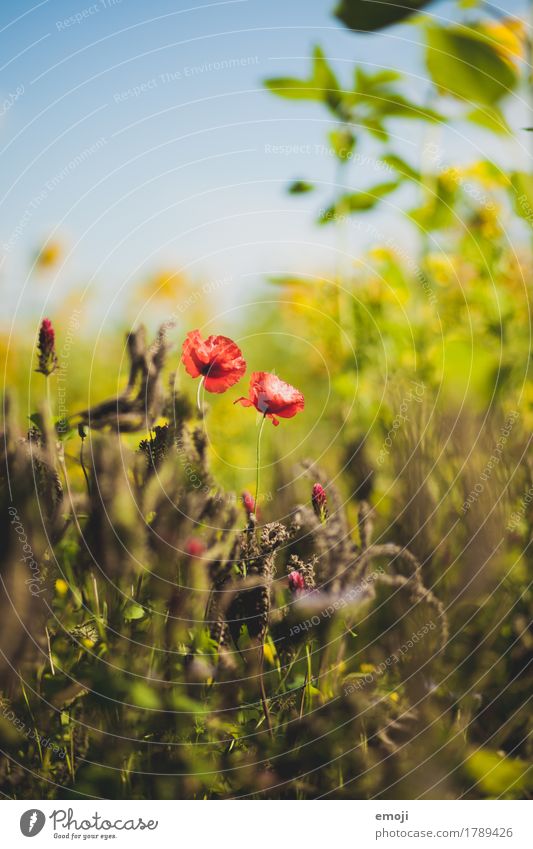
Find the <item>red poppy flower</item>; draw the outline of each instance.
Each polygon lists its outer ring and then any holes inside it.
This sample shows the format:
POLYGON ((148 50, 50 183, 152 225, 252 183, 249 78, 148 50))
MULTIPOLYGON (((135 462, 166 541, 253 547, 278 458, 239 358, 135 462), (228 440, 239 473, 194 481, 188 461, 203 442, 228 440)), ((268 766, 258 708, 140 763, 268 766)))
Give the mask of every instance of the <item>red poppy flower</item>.
POLYGON ((182 354, 182 360, 189 375, 194 378, 202 376, 206 390, 213 393, 222 393, 239 381, 246 369, 246 363, 238 346, 229 338, 219 335, 213 335, 202 341, 199 330, 195 330, 188 333, 183 345, 182 354))
POLYGON ((276 427, 279 423, 277 416, 284 418, 291 418, 304 409, 304 396, 296 388, 282 380, 274 374, 262 372, 253 372, 251 378, 248 398, 242 397, 238 399, 233 403, 239 403, 246 407, 254 406, 260 412, 272 420, 276 427))

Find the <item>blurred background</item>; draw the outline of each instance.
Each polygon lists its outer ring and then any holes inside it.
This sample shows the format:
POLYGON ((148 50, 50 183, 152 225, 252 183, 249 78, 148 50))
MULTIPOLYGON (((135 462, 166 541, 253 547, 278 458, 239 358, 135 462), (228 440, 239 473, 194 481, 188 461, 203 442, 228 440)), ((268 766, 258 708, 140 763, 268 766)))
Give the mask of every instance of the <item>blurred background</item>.
POLYGON ((419 369, 421 353, 411 322, 431 333, 434 379, 462 397, 465 379, 473 402, 490 400, 494 375, 521 365, 512 353, 501 362, 499 321, 511 320, 508 309, 526 317, 527 301, 522 264, 530 245, 528 202, 516 200, 529 192, 531 103, 528 69, 527 8, 522 4, 435 3, 424 13, 390 23, 347 2, 335 18, 327 3, 263 4, 249 0, 194 5, 156 2, 147 10, 140 1, 102 2, 87 5, 64 2, 3 5, 0 37, 4 41, 0 127, 5 184, 0 211, 2 296, 5 307, 1 328, 8 378, 21 383, 23 407, 32 382, 28 357, 40 319, 46 314, 62 324, 76 323, 68 355, 77 379, 69 385, 69 411, 109 394, 121 380, 116 330, 175 319, 177 337, 198 324, 208 332, 231 332, 264 350, 263 330, 274 334, 265 369, 277 369, 280 355, 294 378, 300 362, 311 362, 319 379, 315 418, 320 418, 338 365, 337 395, 356 400, 366 429, 371 402, 344 369, 348 347, 360 382, 364 343, 376 332, 382 337, 371 357, 381 388, 400 364, 419 369), (268 80, 310 80, 317 45, 333 75, 342 97, 336 98, 323 78, 311 92, 269 89, 268 80), (323 333, 335 337, 335 320, 347 337, 340 349, 314 344, 312 314, 301 311, 311 307, 323 333), (387 331, 406 334, 391 362, 384 324, 375 327, 375 310, 388 315, 387 331), (480 308, 492 329, 494 345, 481 344, 471 317, 480 308), (342 278, 346 293, 334 308, 327 283, 336 286, 342 278), (505 300, 496 268, 512 279, 505 300), (367 194, 339 206, 341 198, 369 190, 367 194), (326 225, 322 213, 335 210, 326 225))

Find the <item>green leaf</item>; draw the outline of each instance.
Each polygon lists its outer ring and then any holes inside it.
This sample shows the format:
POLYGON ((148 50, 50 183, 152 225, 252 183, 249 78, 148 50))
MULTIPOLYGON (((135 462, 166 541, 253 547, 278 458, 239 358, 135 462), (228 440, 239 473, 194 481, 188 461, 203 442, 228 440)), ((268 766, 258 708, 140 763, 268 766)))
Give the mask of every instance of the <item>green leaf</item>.
POLYGON ((282 97, 289 99, 305 100, 322 101, 322 91, 318 89, 314 83, 309 81, 288 77, 282 77, 278 78, 271 78, 264 81, 265 86, 274 93, 282 97))
POLYGON ((308 286, 316 281, 302 278, 280 275, 282 276, 274 276, 268 278, 268 282, 274 285, 283 286, 308 286))
POLYGON ((337 79, 330 66, 321 47, 317 45, 313 50, 313 62, 310 80, 301 80, 295 77, 274 77, 265 81, 266 87, 279 96, 288 98, 292 100, 315 100, 326 104, 332 111, 336 113, 342 101, 342 94, 337 79))
POLYGON ((337 158, 341 161, 347 161, 350 157, 355 147, 356 140, 352 133, 347 129, 332 130, 328 135, 329 140, 337 158))
POLYGON ((289 193, 294 195, 307 193, 313 191, 315 187, 313 184, 303 180, 295 180, 289 185, 287 190, 289 193))
POLYGON ((359 212, 364 212, 373 209, 379 202, 381 198, 395 190, 399 184, 399 180, 385 183, 378 184, 368 190, 359 192, 342 195, 337 202, 326 209, 322 212, 318 220, 319 224, 329 223, 342 216, 359 212))
POLYGON ((411 211, 409 214, 411 218, 423 231, 439 229, 453 225, 456 221, 453 208, 460 184, 448 181, 442 174, 437 177, 433 193, 428 193, 428 197, 421 207, 411 211))
POLYGON ((403 159, 397 155, 390 153, 392 154, 387 154, 381 157, 381 161, 385 163, 397 171, 404 178, 412 180, 416 182, 420 182, 421 176, 419 172, 413 168, 403 159))
POLYGON ((434 83, 444 94, 485 106, 493 106, 514 88, 518 80, 517 72, 505 57, 500 54, 495 46, 479 28, 463 26, 440 27, 433 24, 427 26, 427 41, 426 64, 434 83))
POLYGON ((30 421, 42 434, 44 431, 44 422, 41 413, 37 412, 32 414, 28 417, 30 421))
POLYGON ((366 118, 368 119, 363 119, 361 123, 368 129, 370 133, 380 141, 385 142, 389 140, 389 135, 387 131, 379 119, 375 118, 366 118))
POLYGON ((141 708, 157 710, 161 707, 159 697, 155 690, 146 683, 142 681, 136 681, 130 689, 129 696, 124 697, 134 705, 141 708))
POLYGON ((365 92, 373 92, 391 83, 401 80, 401 74, 391 69, 381 70, 373 74, 368 74, 362 68, 357 67, 355 71, 355 79, 357 91, 365 92))
POLYGON ((495 133, 503 135, 508 135, 512 132, 503 114, 497 107, 484 106, 475 109, 468 114, 467 119, 471 122, 476 124, 495 133))
POLYGON ((336 114, 342 101, 342 94, 338 81, 321 48, 317 44, 313 51, 312 75, 309 81, 290 77, 272 78, 265 80, 266 87, 277 95, 290 99, 302 99, 323 102, 336 114))
POLYGON ((533 176, 524 172, 514 172, 510 175, 512 190, 512 200, 515 211, 518 215, 533 224, 533 176))
POLYGON ((431 0, 402 0, 402 4, 389 0, 379 0, 375 2, 371 0, 341 0, 334 12, 335 16, 349 28, 356 31, 371 32, 398 22, 428 5, 431 0))
POLYGON ((138 620, 143 618, 145 614, 145 609, 140 605, 136 603, 132 602, 125 607, 124 612, 124 620, 129 621, 138 620))
POLYGON ((327 105, 330 110, 337 114, 341 105, 343 96, 338 81, 325 56, 320 46, 316 45, 313 51, 313 61, 312 82, 321 93, 323 102, 327 105))
POLYGON ((408 100, 400 94, 388 93, 384 98, 380 111, 387 116, 400 117, 412 120, 440 121, 444 120, 443 116, 429 108, 421 106, 408 100))

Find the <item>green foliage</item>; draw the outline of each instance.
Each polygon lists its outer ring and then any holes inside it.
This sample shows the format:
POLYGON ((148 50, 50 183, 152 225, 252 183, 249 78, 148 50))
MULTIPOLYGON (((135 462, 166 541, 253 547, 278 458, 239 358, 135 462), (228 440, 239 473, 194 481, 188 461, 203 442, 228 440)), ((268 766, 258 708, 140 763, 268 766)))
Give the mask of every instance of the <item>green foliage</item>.
POLYGON ((367 0, 341 0, 334 12, 338 19, 349 28, 355 31, 370 32, 378 30, 399 22, 413 13, 418 11, 429 5, 430 0, 405 0, 401 4, 387 0, 382 0, 378 3, 367 0))
POLYGON ((340 129, 333 130, 328 134, 328 138, 337 158, 342 162, 349 159, 356 145, 356 139, 352 132, 346 128, 342 128, 340 129))
POLYGON ((288 190, 289 193, 295 195, 308 193, 314 190, 314 185, 304 180, 295 180, 289 185, 288 190))
POLYGON ((482 26, 478 24, 444 27, 428 23, 426 30, 427 44, 426 65, 434 83, 443 93, 471 103, 489 107, 493 107, 515 87, 518 81, 518 73, 507 57, 499 52, 497 42, 484 32, 482 26))
POLYGON ((345 194, 340 195, 334 204, 324 210, 321 214, 318 223, 323 224, 333 222, 343 216, 358 212, 368 211, 374 208, 382 198, 395 190, 399 186, 399 181, 392 181, 378 184, 365 191, 345 194))
POLYGON ((274 93, 284 98, 302 100, 312 100, 324 103, 334 114, 338 114, 342 101, 342 94, 337 80, 320 46, 315 46, 313 53, 311 77, 306 80, 288 77, 272 78, 265 81, 265 85, 274 93))
POLYGON ((533 789, 530 765, 518 759, 507 757, 488 749, 480 749, 468 757, 465 766, 468 774, 477 781, 488 796, 494 798, 502 798, 519 799, 524 797, 524 793, 533 789))
MULTIPOLYGON (((312 71, 310 79, 302 80, 291 78, 273 78, 265 81, 265 85, 275 94, 288 99, 311 100, 322 104, 336 119, 336 125, 327 134, 328 145, 338 164, 347 170, 353 158, 357 146, 365 136, 384 142, 390 140, 387 125, 390 119, 420 120, 430 122, 441 121, 442 117, 437 111, 409 100, 396 87, 402 76, 393 70, 385 70, 369 73, 359 66, 354 67, 353 86, 344 88, 340 84, 321 48, 317 46, 313 50, 312 71)), ((400 180, 378 184, 364 191, 343 193, 331 204, 320 212, 317 223, 322 224, 355 213, 372 209, 377 205, 378 200, 388 194, 400 185, 400 180)), ((381 157, 382 161, 396 169, 402 178, 412 178, 413 174, 401 160, 391 152, 381 157)), ((315 186, 306 180, 299 179, 292 182, 288 188, 289 194, 302 194, 310 191, 315 186)))

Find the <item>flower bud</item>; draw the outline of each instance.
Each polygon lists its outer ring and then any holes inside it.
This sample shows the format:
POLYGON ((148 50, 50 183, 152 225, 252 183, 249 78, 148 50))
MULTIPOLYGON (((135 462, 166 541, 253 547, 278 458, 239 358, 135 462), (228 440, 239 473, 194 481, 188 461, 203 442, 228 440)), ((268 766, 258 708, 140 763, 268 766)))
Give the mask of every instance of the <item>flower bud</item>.
POLYGON ((315 483, 312 490, 312 505, 315 513, 321 522, 325 522, 328 517, 327 498, 325 490, 319 483, 315 483))
POLYGON ((305 583, 304 576, 298 571, 294 570, 288 574, 288 583, 290 591, 294 593, 301 591, 305 589, 305 583))
POLYGON ((258 518, 258 513, 257 515, 255 500, 249 491, 244 491, 241 496, 244 507, 246 513, 248 518, 253 514, 258 518))
POLYGON ((55 347, 55 333, 51 321, 45 317, 42 322, 39 330, 38 349, 38 360, 39 366, 36 371, 48 376, 56 370, 58 363, 55 347))
POLYGON ((205 551, 206 547, 203 541, 196 537, 192 537, 187 540, 185 547, 185 553, 191 557, 201 557, 205 551))

